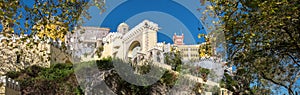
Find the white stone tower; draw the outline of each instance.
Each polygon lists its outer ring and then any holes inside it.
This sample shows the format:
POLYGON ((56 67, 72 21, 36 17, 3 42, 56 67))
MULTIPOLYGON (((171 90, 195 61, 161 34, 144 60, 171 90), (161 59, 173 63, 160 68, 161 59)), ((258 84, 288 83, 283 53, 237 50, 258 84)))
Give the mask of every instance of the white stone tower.
POLYGON ((125 23, 124 22, 120 24, 119 25, 117 29, 117 32, 121 33, 122 35, 126 34, 129 30, 129 26, 125 23))

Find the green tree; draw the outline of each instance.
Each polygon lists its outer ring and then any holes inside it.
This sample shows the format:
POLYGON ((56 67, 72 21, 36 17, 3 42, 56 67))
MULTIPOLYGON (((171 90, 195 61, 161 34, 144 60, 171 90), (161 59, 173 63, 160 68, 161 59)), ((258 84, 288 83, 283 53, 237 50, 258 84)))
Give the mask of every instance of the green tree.
POLYGON ((183 63, 181 59, 181 55, 179 50, 178 50, 174 47, 172 47, 172 51, 164 54, 165 58, 164 59, 165 63, 172 66, 172 70, 179 71, 181 70, 183 63))
POLYGON ((73 70, 73 65, 71 64, 56 64, 48 68, 46 68, 34 65, 17 72, 13 71, 7 73, 6 76, 15 80, 19 82, 21 86, 21 90, 22 94, 53 94, 57 93, 64 94, 72 94, 70 95, 82 93, 78 87, 78 83, 76 79, 76 77, 73 70))
POLYGON ((102 56, 102 52, 104 51, 104 47, 103 46, 99 46, 101 47, 98 47, 95 53, 96 53, 99 58, 102 56))
POLYGON ((220 18, 220 22, 219 23, 224 31, 227 45, 227 57, 228 65, 236 67, 236 69, 233 74, 226 75, 226 79, 224 79, 227 84, 227 88, 236 94, 261 94, 261 92, 270 92, 270 91, 281 92, 283 87, 290 95, 294 95, 300 93, 299 89, 300 85, 295 82, 299 81, 300 73, 300 35, 299 24, 300 4, 299 0, 254 0, 250 1, 246 0, 209 0, 211 4, 208 9, 216 13, 216 16, 220 18), (250 86, 251 83, 254 86, 250 86))
POLYGON ((72 30, 76 26, 83 24, 83 18, 87 18, 87 19, 91 18, 87 11, 90 6, 97 6, 103 12, 105 9, 104 4, 105 4, 104 0, 92 0, 94 3, 88 3, 89 0, 34 0, 32 5, 25 0, 5 0, 0 2, 0 16, 1 20, 0 21, 3 28, 1 34, 5 35, 14 33, 19 30, 22 33, 26 33, 31 32, 31 35, 40 34, 38 35, 47 36, 55 40, 58 39, 62 40, 63 36, 68 32, 72 30), (19 19, 26 19, 24 21, 19 19))

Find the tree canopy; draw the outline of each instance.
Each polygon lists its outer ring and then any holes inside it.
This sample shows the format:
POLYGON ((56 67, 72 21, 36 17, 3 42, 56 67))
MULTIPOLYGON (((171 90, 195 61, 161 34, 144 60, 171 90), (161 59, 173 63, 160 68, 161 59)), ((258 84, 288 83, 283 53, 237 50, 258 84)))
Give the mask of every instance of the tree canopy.
POLYGON ((4 0, 0 2, 0 10, 1 34, 6 35, 4 36, 9 36, 9 34, 21 34, 26 33, 32 35, 38 35, 42 39, 46 38, 46 39, 50 38, 54 40, 64 40, 64 35, 68 32, 72 31, 75 26, 80 26, 83 22, 83 18, 89 19, 90 17, 87 11, 88 7, 94 6, 98 7, 102 12, 105 10, 104 4, 105 4, 104 0, 91 0, 94 3, 89 3, 90 0, 35 0, 31 1, 23 0, 4 0))
POLYGON ((273 0, 254 0, 250 1, 244 0, 207 0, 211 2, 212 9, 220 19, 220 23, 225 35, 227 46, 227 57, 228 65, 236 67, 236 69, 232 75, 226 75, 225 81, 228 89, 237 94, 242 94, 240 93, 249 94, 273 93, 280 92, 287 93, 294 95, 300 92, 300 84, 295 82, 300 81, 300 39, 299 20, 300 4, 299 0, 279 0, 281 1, 273 0))

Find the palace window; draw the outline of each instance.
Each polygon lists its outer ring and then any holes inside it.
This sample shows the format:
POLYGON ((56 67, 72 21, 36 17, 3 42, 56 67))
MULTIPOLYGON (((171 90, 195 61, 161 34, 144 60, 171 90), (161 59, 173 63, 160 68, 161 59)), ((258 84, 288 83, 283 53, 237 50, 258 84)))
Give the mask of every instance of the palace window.
POLYGON ((20 62, 20 54, 17 54, 17 56, 16 63, 19 64, 20 62))

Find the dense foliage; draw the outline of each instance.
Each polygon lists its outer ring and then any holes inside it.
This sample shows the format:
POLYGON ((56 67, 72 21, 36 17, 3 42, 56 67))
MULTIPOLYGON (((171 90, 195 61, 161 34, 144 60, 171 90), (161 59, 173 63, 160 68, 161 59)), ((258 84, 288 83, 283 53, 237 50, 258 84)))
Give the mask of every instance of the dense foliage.
MULTIPOLYGON (((22 94, 66 94, 70 95, 75 94, 83 94, 83 88, 79 86, 78 82, 74 73, 73 64, 55 64, 49 68, 45 68, 37 66, 31 66, 25 69, 18 72, 13 71, 6 73, 7 76, 20 82, 22 94)), ((175 85, 179 77, 179 73, 175 71, 171 70, 167 70, 161 78, 154 84, 147 86, 138 86, 127 82, 120 77, 117 72, 113 70, 112 58, 106 58, 106 59, 88 62, 83 62, 81 67, 75 69, 83 69, 86 67, 83 65, 88 65, 96 62, 98 69, 100 72, 112 70, 108 75, 104 77, 106 85, 115 93, 123 95, 131 95, 136 94, 140 95, 159 94, 164 94, 169 93, 168 91, 175 85)), ((204 85, 198 83, 198 85, 195 85, 194 92, 196 94, 199 89, 206 89, 207 91, 211 90, 204 85)), ((208 73, 205 69, 202 73, 208 73)), ((214 93, 218 93, 218 88, 214 93)), ((81 72, 84 73, 89 73, 87 72, 81 72)), ((99 90, 98 88, 94 90, 99 90)), ((126 64, 128 63, 123 63, 126 64)), ((154 67, 157 68, 159 67, 154 67)))
POLYGON ((60 40, 64 40, 64 36, 67 32, 72 31, 74 27, 83 24, 83 18, 90 18, 89 14, 87 13, 87 9, 91 6, 97 6, 102 12, 105 10, 104 5, 104 0, 35 0, 31 1, 23 0, 2 0, 0 3, 0 16, 1 34, 8 36, 13 33, 17 34, 22 33, 29 33, 33 35, 37 34, 41 39, 48 38, 55 40, 59 39, 60 40), (89 1, 93 1, 93 3, 88 3, 89 1))
POLYGON ((19 72, 14 72, 14 71, 6 73, 7 77, 9 77, 15 79, 15 80, 20 82, 22 95, 23 94, 53 94, 57 93, 66 94, 78 94, 82 93, 78 86, 76 78, 74 74, 73 73, 72 64, 58 64, 54 65, 49 68, 45 68, 37 66, 31 66, 19 72))
POLYGON ((182 56, 181 58, 181 53, 177 50, 175 49, 177 48, 172 48, 172 52, 165 53, 164 55, 165 59, 164 57, 164 62, 172 67, 172 70, 176 71, 180 71, 182 67, 181 67, 183 64, 182 59, 181 61, 182 56))
POLYGON ((270 93, 277 94, 289 93, 290 95, 300 94, 300 85, 296 82, 300 80, 300 34, 299 25, 300 4, 299 0, 254 0, 250 1, 246 0, 208 0, 211 4, 207 10, 212 11, 220 18, 219 24, 224 31, 227 45, 227 49, 228 65, 236 67, 234 73, 225 75, 226 88, 237 94, 263 94, 261 93, 270 94, 270 93))

